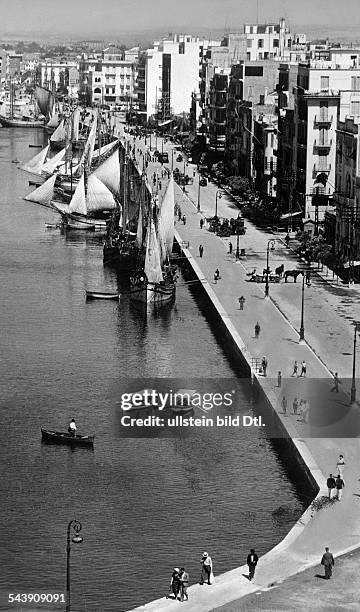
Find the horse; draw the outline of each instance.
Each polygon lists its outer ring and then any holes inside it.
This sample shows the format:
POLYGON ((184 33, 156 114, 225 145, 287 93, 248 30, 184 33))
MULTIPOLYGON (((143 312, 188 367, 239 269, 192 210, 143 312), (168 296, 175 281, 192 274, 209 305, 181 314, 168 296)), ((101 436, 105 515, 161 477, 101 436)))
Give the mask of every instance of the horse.
POLYGON ((296 270, 288 270, 284 272, 284 279, 286 283, 288 278, 288 277, 292 277, 294 279, 294 283, 298 282, 297 281, 297 277, 301 274, 303 274, 303 271, 294 269, 296 270))
POLYGON ((275 269, 275 274, 279 276, 281 277, 279 278, 281 278, 284 272, 284 264, 282 264, 282 265, 275 269))

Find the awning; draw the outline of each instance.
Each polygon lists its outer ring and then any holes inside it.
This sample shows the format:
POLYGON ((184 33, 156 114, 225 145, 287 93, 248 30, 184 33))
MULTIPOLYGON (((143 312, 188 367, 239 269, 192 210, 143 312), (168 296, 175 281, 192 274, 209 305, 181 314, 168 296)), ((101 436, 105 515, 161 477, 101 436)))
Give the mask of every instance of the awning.
POLYGON ((293 213, 288 213, 281 215, 281 220, 300 215, 303 215, 303 213, 302 211, 298 211, 293 213))
POLYGON ((158 122, 158 127, 164 127, 162 126, 169 125, 174 120, 170 119, 159 123, 158 122))

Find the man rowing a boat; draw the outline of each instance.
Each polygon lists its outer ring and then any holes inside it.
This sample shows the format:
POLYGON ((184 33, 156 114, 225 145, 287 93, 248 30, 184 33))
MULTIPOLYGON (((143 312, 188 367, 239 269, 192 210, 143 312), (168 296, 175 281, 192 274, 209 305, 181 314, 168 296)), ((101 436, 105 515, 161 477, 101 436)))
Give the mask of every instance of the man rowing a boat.
POLYGON ((76 424, 74 419, 72 418, 69 425, 68 429, 68 433, 72 435, 72 436, 76 436, 76 424))

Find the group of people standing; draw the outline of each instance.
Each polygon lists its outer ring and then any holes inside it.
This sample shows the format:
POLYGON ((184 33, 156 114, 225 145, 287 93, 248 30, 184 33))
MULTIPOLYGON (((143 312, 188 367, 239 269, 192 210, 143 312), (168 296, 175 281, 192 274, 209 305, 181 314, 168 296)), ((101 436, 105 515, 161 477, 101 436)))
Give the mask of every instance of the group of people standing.
POLYGON ((345 464, 344 456, 341 453, 337 462, 336 469, 337 473, 335 477, 331 472, 327 480, 328 496, 329 500, 334 499, 341 500, 342 496, 342 492, 345 486, 345 483, 343 475, 343 471, 345 464), (336 493, 333 496, 333 491, 336 493))
MULTIPOLYGON (((292 406, 294 415, 298 415, 301 417, 300 420, 308 424, 310 409, 310 405, 309 400, 305 399, 298 399, 296 395, 293 401, 292 406)), ((285 416, 287 414, 288 402, 284 395, 281 402, 282 412, 285 416)))

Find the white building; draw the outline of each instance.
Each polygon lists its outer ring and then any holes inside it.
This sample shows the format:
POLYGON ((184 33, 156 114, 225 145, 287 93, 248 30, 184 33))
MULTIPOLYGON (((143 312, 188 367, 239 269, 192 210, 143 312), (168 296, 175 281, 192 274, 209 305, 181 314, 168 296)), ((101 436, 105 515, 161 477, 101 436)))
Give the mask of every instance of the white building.
POLYGON ((160 42, 154 42, 153 47, 147 50, 140 59, 138 84, 139 104, 139 110, 147 118, 156 115, 160 118, 166 118, 171 114, 189 113, 193 93, 198 94, 199 90, 200 45, 200 38, 187 35, 175 35, 170 39, 165 39, 160 42))
POLYGON ((245 24, 244 28, 244 32, 246 39, 246 59, 250 61, 268 59, 290 60, 292 50, 297 54, 306 50, 306 34, 291 34, 284 18, 281 18, 278 24, 274 23, 264 24, 245 24))
POLYGON ((319 203, 318 195, 332 196, 335 189, 335 164, 337 131, 337 120, 344 121, 346 117, 352 116, 357 121, 360 117, 360 68, 354 58, 348 53, 341 54, 339 48, 331 61, 312 61, 307 64, 299 64, 298 85, 295 91, 295 121, 296 165, 298 174, 305 173, 304 187, 305 191, 305 217, 313 219, 317 222, 322 220, 326 209, 326 199, 319 203))
POLYGON ((40 85, 48 88, 58 90, 63 87, 67 89, 70 96, 75 96, 78 94, 79 84, 79 79, 78 62, 74 61, 60 61, 48 59, 39 63, 38 69, 40 76, 40 85))

